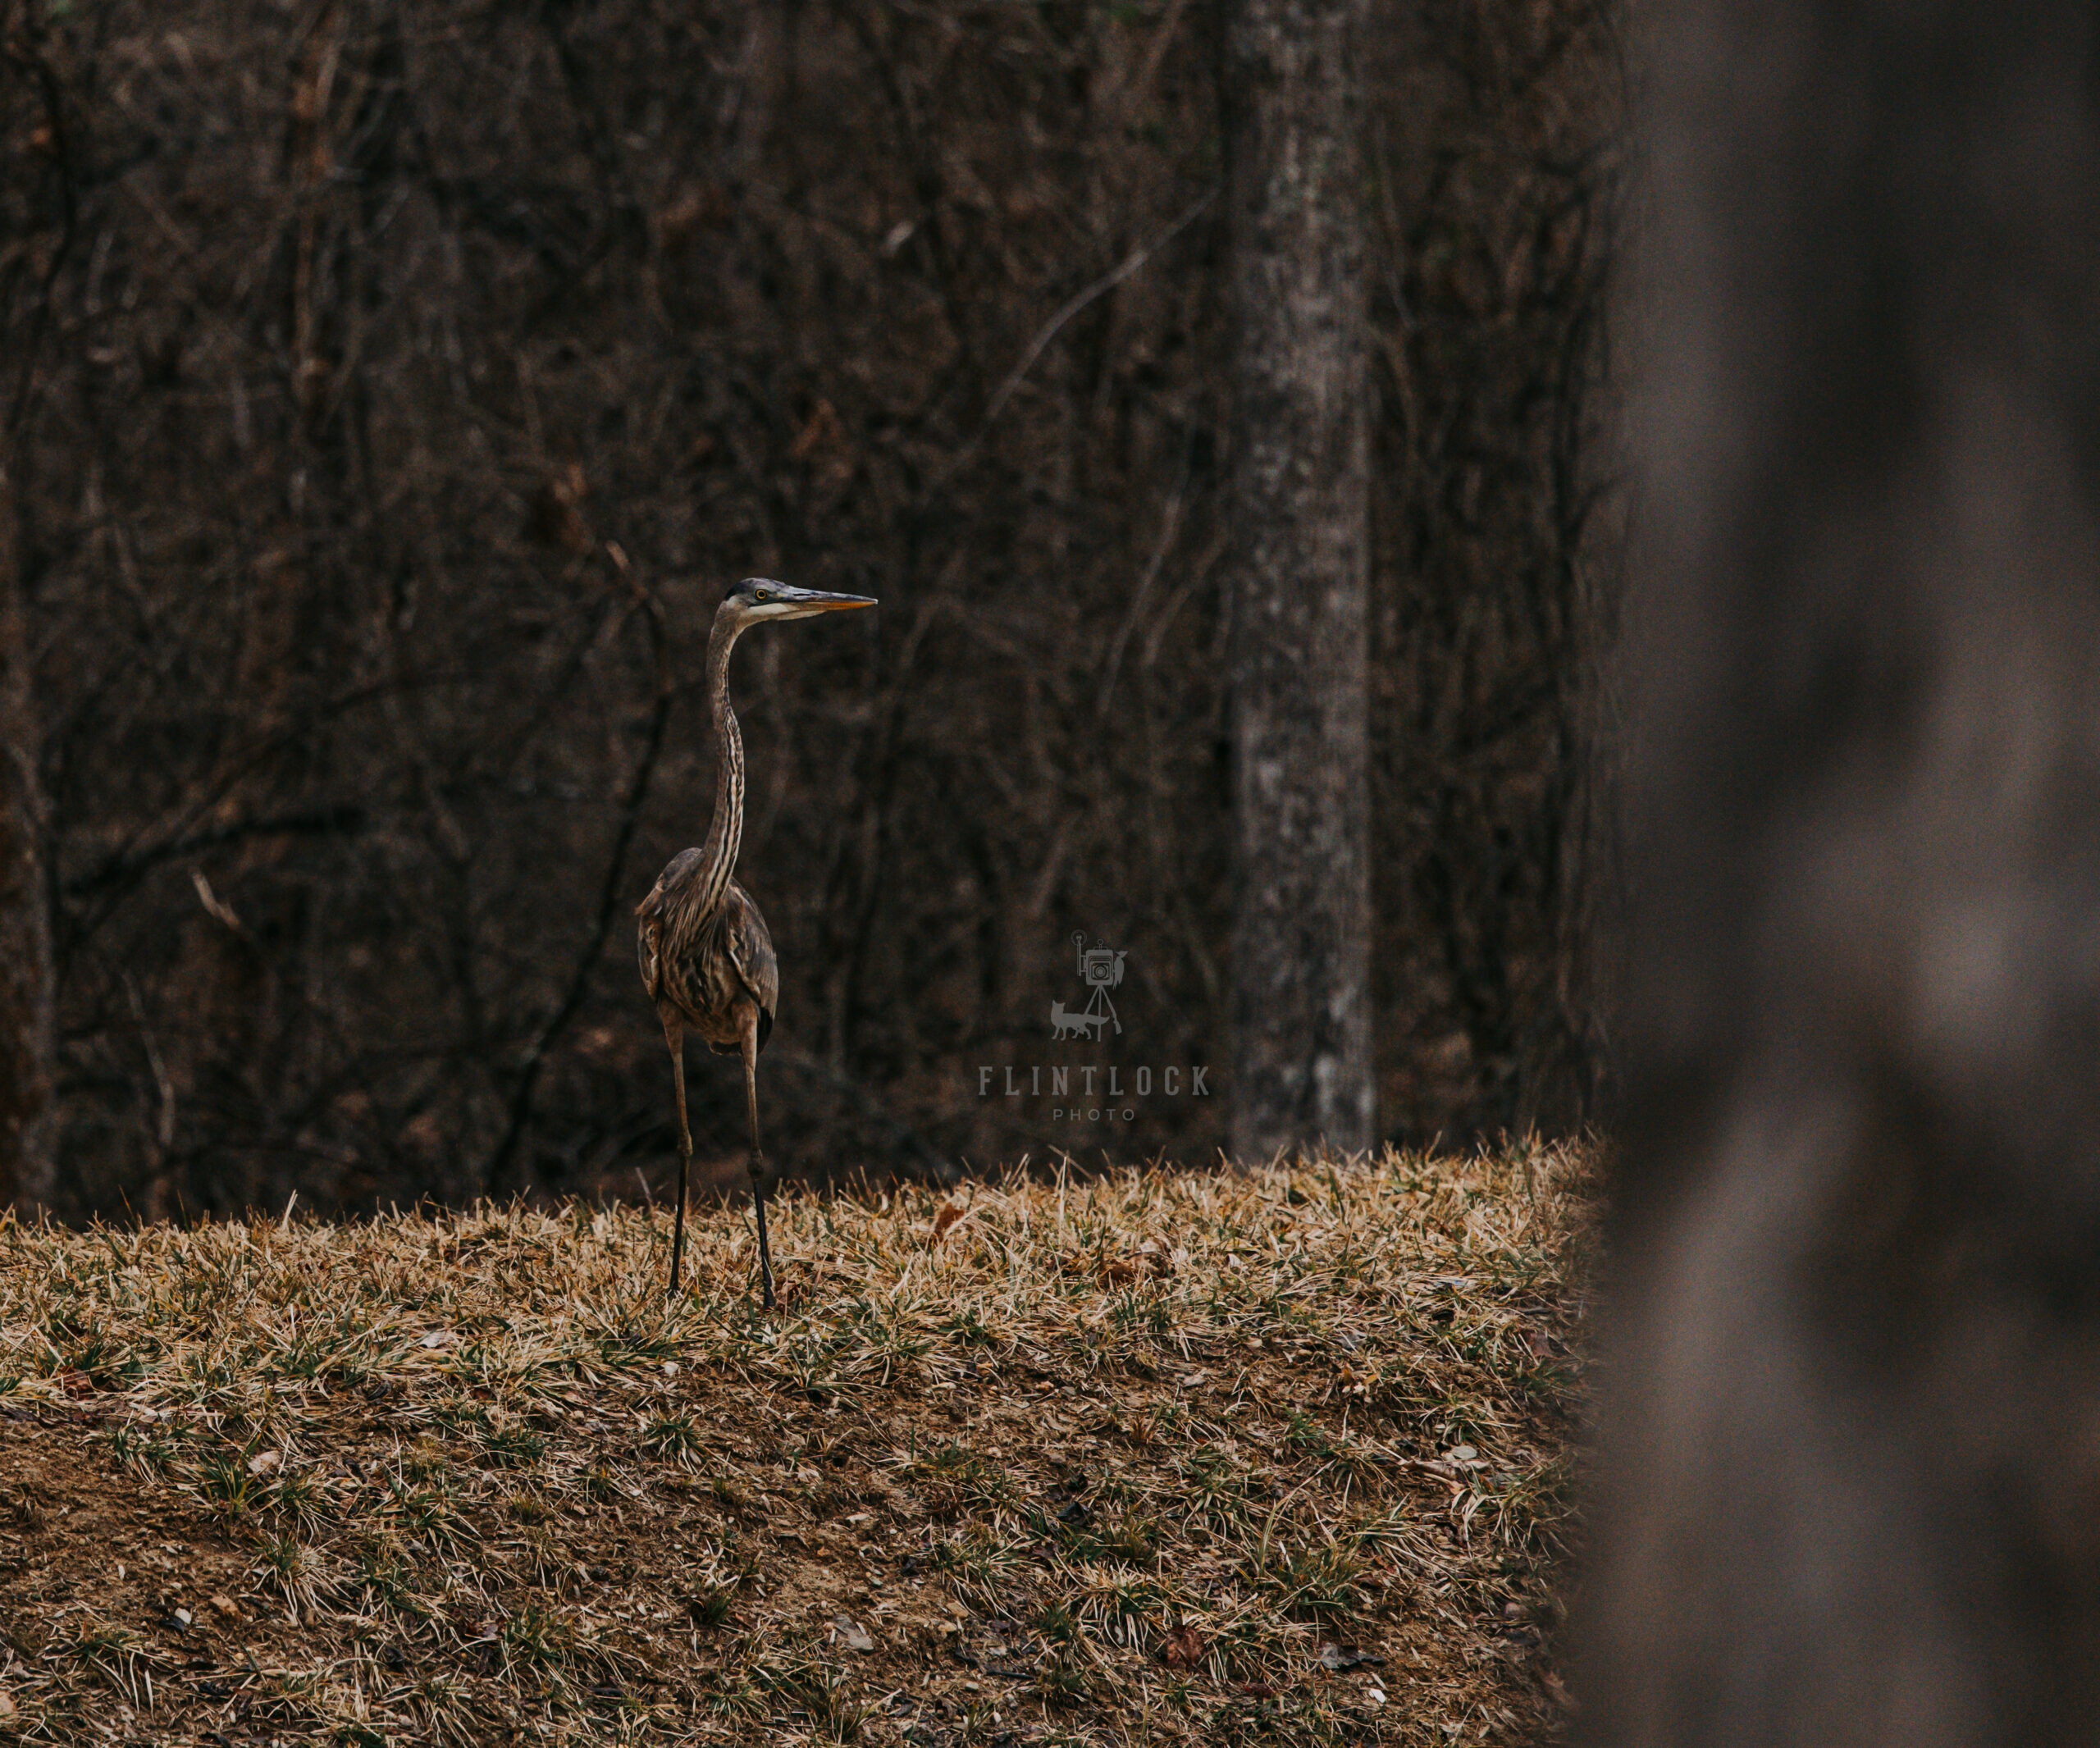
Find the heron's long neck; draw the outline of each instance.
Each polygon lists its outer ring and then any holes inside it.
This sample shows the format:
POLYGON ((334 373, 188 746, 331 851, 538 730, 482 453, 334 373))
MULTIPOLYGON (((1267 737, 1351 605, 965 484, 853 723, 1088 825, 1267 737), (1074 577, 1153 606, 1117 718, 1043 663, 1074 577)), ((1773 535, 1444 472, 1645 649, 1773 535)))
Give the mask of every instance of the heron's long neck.
POLYGON ((710 914, 719 905, 731 880, 740 847, 744 804, 745 769, 740 729, 728 696, 728 670, 731 650, 742 629, 725 614, 717 615, 710 636, 707 657, 707 678, 710 708, 718 742, 719 766, 715 806, 705 843, 695 904, 701 915, 710 914))

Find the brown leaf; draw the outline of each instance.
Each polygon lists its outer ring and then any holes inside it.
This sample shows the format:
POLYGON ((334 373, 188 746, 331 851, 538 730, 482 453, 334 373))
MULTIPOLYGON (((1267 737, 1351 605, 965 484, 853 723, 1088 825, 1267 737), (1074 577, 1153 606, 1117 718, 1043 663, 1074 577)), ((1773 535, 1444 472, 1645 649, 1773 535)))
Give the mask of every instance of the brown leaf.
MULTIPOLYGON (((1106 1259, 1099 1265, 1098 1275, 1104 1285, 1127 1285, 1148 1276, 1162 1277, 1174 1274, 1178 1265, 1176 1254, 1162 1247, 1156 1240, 1147 1239, 1129 1256, 1106 1259)), ((1179 1258, 1185 1261, 1185 1252, 1179 1258)))
POLYGON ((1205 1641, 1192 1628, 1185 1625, 1166 1634, 1162 1647, 1162 1658, 1168 1668, 1185 1671, 1196 1667, 1203 1659, 1205 1650, 1205 1641))
POLYGON ((951 1203, 943 1206, 936 1215, 930 1243, 937 1246, 946 1235, 950 1228, 964 1217, 966 1211, 959 1205, 951 1203))

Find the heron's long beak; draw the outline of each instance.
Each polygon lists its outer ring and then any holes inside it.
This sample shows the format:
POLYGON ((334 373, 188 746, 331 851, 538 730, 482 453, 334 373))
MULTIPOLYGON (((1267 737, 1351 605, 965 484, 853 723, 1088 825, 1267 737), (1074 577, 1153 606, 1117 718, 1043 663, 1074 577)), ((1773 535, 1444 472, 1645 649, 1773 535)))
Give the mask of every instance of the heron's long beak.
POLYGON ((783 586, 774 600, 766 603, 756 610, 765 617, 782 618, 800 618, 824 612, 879 605, 875 598, 783 586))

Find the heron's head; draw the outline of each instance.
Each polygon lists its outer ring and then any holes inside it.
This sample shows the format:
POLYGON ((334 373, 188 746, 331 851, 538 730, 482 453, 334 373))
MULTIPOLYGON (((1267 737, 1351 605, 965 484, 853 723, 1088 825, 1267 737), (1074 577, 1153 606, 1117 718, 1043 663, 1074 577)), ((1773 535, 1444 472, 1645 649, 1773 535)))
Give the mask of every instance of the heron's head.
POLYGON ((749 577, 735 583, 724 599, 722 611, 733 612, 740 627, 757 623, 803 618, 825 612, 878 605, 874 598, 801 588, 767 578, 749 577))

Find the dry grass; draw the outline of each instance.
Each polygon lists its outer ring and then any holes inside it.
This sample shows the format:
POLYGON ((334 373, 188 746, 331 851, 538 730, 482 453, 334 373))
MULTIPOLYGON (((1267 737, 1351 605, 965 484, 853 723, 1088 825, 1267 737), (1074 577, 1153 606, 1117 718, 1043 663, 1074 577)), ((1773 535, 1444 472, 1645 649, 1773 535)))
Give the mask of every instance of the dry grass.
POLYGON ((786 1295, 772 1317, 751 1305, 751 1239, 737 1209, 700 1217, 692 1291, 669 1306, 660 1294, 666 1224, 633 1208, 500 1209, 341 1226, 288 1221, 80 1233, 0 1224, 0 1738, 34 1741, 1431 1742, 1536 1740, 1556 1721, 1550 1581, 1565 1527, 1586 1175, 1579 1155, 1551 1151, 1463 1161, 1408 1157, 1249 1175, 1121 1174, 1089 1182, 1013 1180, 960 1196, 783 1197, 774 1230, 786 1295))

